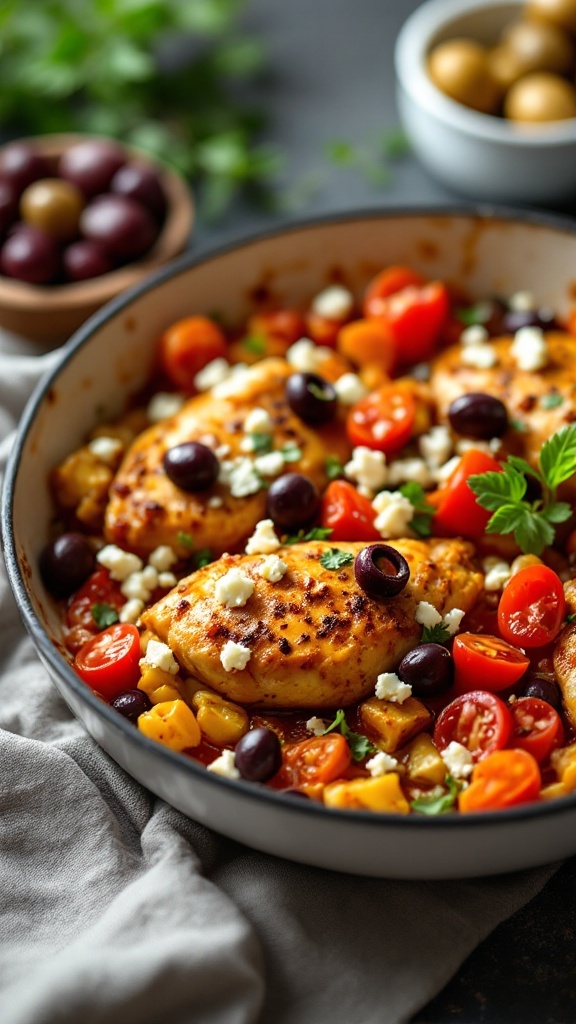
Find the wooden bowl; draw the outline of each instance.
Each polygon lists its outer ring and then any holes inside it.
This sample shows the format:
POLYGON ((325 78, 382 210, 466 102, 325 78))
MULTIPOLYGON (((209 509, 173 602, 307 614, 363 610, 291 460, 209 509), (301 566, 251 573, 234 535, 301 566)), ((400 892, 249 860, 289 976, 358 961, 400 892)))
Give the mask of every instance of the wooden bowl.
MULTIPOLYGON (((180 175, 168 166, 152 159, 149 155, 126 145, 126 151, 140 162, 154 166, 159 172, 167 200, 167 211, 163 226, 152 248, 141 258, 101 276, 74 283, 51 285, 35 285, 0 275, 0 326, 33 340, 48 343, 61 343, 101 306, 183 251, 188 243, 194 219, 194 204, 188 185, 180 175)), ((59 157, 66 149, 90 137, 77 134, 53 134, 20 140, 31 144, 56 168, 59 157)), ((0 161, 5 148, 0 146, 0 161)))

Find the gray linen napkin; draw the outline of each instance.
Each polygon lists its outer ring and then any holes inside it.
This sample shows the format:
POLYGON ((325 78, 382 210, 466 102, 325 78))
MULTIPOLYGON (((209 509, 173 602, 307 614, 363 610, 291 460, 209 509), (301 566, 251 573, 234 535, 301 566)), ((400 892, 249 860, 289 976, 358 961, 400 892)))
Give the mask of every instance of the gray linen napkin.
MULTIPOLYGON (((355 878, 299 865, 254 852, 189 820, 146 791, 105 755, 65 707, 38 659, 23 628, 0 563, 0 1018, 3 1024, 326 1024, 402 1024, 439 992, 482 938, 539 892, 555 867, 484 880, 424 883, 355 878)), ((56 355, 30 356, 24 344, 0 338, 0 473, 3 468, 16 421, 30 389, 56 355)))

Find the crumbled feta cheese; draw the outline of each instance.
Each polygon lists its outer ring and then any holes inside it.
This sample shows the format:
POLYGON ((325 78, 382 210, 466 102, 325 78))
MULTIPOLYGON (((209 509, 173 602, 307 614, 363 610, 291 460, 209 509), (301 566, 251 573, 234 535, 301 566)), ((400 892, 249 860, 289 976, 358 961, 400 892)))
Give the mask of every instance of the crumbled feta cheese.
POLYGON ((316 736, 323 735, 325 731, 326 727, 324 720, 318 717, 314 716, 306 722, 306 727, 308 731, 312 733, 316 736))
POLYGON ((142 580, 145 586, 152 592, 158 585, 158 571, 151 565, 146 565, 142 571, 142 580))
POLYGON ((254 438, 250 435, 245 435, 240 442, 240 450, 245 453, 252 453, 255 449, 255 442, 254 438))
POLYGON ((385 490, 378 493, 373 501, 372 506, 378 514, 373 525, 384 539, 390 539, 411 536, 409 525, 414 516, 415 510, 411 502, 398 491, 393 492, 385 490))
POLYGON ((372 777, 380 777, 397 769, 399 764, 397 759, 383 751, 378 751, 371 759, 366 762, 366 767, 372 777))
POLYGON ((463 330, 460 336, 460 343, 466 346, 483 344, 489 339, 489 334, 485 327, 480 324, 473 324, 463 330))
POLYGON ((416 607, 415 616, 416 622, 427 628, 431 628, 438 624, 442 621, 442 617, 435 607, 430 602, 424 601, 420 601, 416 607))
POLYGON ((276 551, 281 545, 279 540, 274 530, 274 525, 271 519, 262 520, 257 523, 253 534, 247 542, 245 549, 245 554, 270 554, 276 551))
POLYGON ((367 395, 368 391, 360 378, 357 374, 351 372, 347 372, 337 379, 334 386, 338 400, 345 405, 354 405, 367 395))
POLYGON ((441 485, 445 483, 452 475, 460 463, 461 461, 461 456, 454 456, 434 471, 434 477, 437 483, 441 485))
POLYGON ((361 494, 370 498, 383 487, 387 479, 387 473, 386 458, 384 453, 364 446, 353 448, 351 460, 344 466, 344 472, 347 478, 357 483, 358 489, 361 494))
POLYGON ((147 603, 152 595, 152 589, 145 582, 143 571, 136 571, 127 576, 121 584, 121 592, 127 599, 137 599, 147 603))
POLYGON ((128 623, 135 624, 138 620, 145 606, 144 601, 137 599, 130 599, 123 605, 119 612, 119 621, 123 623, 128 623))
POLYGON ((240 773, 235 764, 235 755, 234 751, 227 749, 223 749, 222 753, 213 761, 207 765, 207 770, 228 779, 235 780, 240 779, 240 773))
POLYGON ((544 368, 548 364, 549 355, 546 341, 543 331, 537 327, 523 327, 515 333, 513 342, 510 349, 510 353, 520 371, 533 372, 544 368))
POLYGON ((491 369, 497 364, 498 360, 496 350, 491 344, 480 344, 470 345, 463 348, 460 354, 460 362, 465 365, 478 369, 491 369))
POLYGON ((158 574, 158 584, 160 588, 166 589, 170 589, 174 587, 177 582, 177 578, 172 572, 166 571, 158 574))
POLYGON ((194 385, 197 390, 201 392, 208 391, 225 381, 231 375, 231 367, 227 360, 223 357, 219 357, 206 364, 195 376, 194 381, 194 385))
POLYGON ((162 642, 154 639, 150 639, 147 646, 145 656, 140 661, 141 668, 157 668, 172 675, 176 675, 179 670, 179 666, 169 646, 162 642))
POLYGON ((133 573, 142 569, 143 563, 139 557, 129 552, 127 552, 115 545, 110 544, 105 546, 97 553, 96 558, 99 563, 109 570, 110 575, 113 580, 121 582, 133 573))
POLYGON ((231 370, 230 374, 223 380, 212 387, 211 392, 212 396, 218 399, 223 399, 235 397, 241 397, 245 395, 249 384, 253 381, 254 377, 250 367, 245 364, 236 364, 231 370))
POLYGON ((484 559, 482 565, 483 571, 485 575, 484 584, 485 591, 501 591, 511 576, 511 566, 505 561, 495 556, 489 556, 484 559))
POLYGON ((259 575, 271 583, 279 582, 285 574, 288 568, 287 564, 279 557, 275 555, 268 555, 261 564, 258 569, 259 575))
POLYGON ((208 508, 214 509, 217 508, 221 508, 223 505, 223 500, 221 496, 217 495, 212 495, 214 496, 210 497, 207 503, 208 508))
POLYGON ((461 438, 456 442, 455 449, 459 456, 470 450, 479 450, 492 455, 498 453, 502 446, 502 442, 500 438, 493 438, 488 441, 479 440, 475 440, 468 438, 461 438))
POLYGON ((109 465, 113 465, 121 454, 124 447, 123 443, 117 438, 106 436, 100 436, 93 439, 88 446, 92 454, 105 463, 109 465))
POLYGON ((402 704, 412 694, 412 687, 400 680, 396 673, 390 672, 378 674, 375 691, 376 698, 387 700, 393 703, 402 704))
POLYGON ((441 756, 451 776, 456 779, 465 779, 472 773, 473 767, 473 760, 472 755, 468 749, 463 745, 456 741, 451 741, 445 750, 441 751, 441 756))
POLYGON ((420 436, 418 443, 420 453, 426 461, 431 469, 437 469, 447 461, 451 454, 452 450, 452 438, 449 429, 442 425, 432 426, 428 433, 420 436))
POLYGON ((167 571, 178 561, 177 556, 172 548, 167 545, 160 545, 152 551, 148 558, 148 564, 154 568, 158 573, 167 571))
POLYGON ((332 351, 329 347, 315 345, 309 338, 302 338, 290 347, 286 353, 286 359, 296 372, 318 372, 326 358, 332 355, 332 351))
POLYGON ((246 434, 257 433, 270 434, 273 430, 274 425, 268 411, 262 407, 254 407, 248 414, 244 423, 244 430, 246 434))
POLYGON ((221 461, 227 458, 231 450, 230 445, 226 444, 221 444, 216 447, 214 451, 217 458, 221 461))
POLYGON ((169 418, 177 414, 183 406, 185 399, 181 394, 168 392, 158 392, 151 399, 147 407, 147 416, 151 423, 157 423, 169 418))
POLYGON ((232 460, 222 461, 220 465, 219 481, 229 487, 232 497, 244 497, 258 492, 262 487, 262 482, 251 459, 244 457, 239 457, 232 460))
POLYGON ((238 670, 243 670, 246 666, 251 656, 251 651, 246 647, 229 639, 222 649, 220 659, 225 671, 238 670))
POLYGON ((215 586, 215 598, 219 603, 228 608, 243 607, 251 596, 254 590, 254 583, 252 579, 236 567, 231 567, 226 574, 217 580, 215 586))
POLYGON ((344 320, 349 316, 353 309, 354 299, 352 294, 348 289, 341 285, 333 285, 326 288, 315 296, 312 302, 311 307, 312 311, 319 316, 334 320, 344 320))
POLYGON ((433 477, 429 467, 423 459, 414 457, 416 458, 399 459, 392 461, 388 466, 388 478, 387 483, 391 486, 397 486, 409 481, 413 481, 419 484, 424 488, 430 486, 433 482, 433 477))
POLYGON ((456 633, 465 614, 464 610, 457 608, 455 608, 445 614, 442 620, 443 624, 447 627, 450 637, 456 633))
POLYGON ((519 291, 508 298, 508 307, 511 311, 518 312, 526 312, 535 310, 538 307, 536 301, 532 293, 528 291, 519 291))
POLYGON ((284 468, 285 462, 284 457, 280 451, 274 451, 257 457, 254 461, 254 465, 256 470, 260 475, 268 477, 274 477, 280 474, 284 468))

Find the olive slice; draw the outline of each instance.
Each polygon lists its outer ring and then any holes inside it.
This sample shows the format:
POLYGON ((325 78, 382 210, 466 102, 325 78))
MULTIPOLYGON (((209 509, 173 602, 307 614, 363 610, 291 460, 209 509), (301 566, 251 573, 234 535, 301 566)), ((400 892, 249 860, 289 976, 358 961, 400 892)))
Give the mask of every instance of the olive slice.
POLYGON ((382 543, 376 543, 362 549, 356 557, 354 565, 354 570, 356 581, 361 588, 372 598, 389 598, 397 596, 406 586, 410 577, 410 571, 408 563, 401 553, 389 545, 382 543))

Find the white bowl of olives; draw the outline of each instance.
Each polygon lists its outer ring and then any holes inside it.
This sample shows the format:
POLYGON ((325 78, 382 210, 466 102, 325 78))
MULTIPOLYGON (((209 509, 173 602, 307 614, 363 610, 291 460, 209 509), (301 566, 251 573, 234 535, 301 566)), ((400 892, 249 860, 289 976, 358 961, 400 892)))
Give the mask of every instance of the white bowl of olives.
POLYGON ((459 192, 477 199, 513 202, 560 203, 576 198, 576 0, 428 0, 414 12, 401 29, 395 48, 398 108, 403 124, 419 159, 440 181, 459 192))

